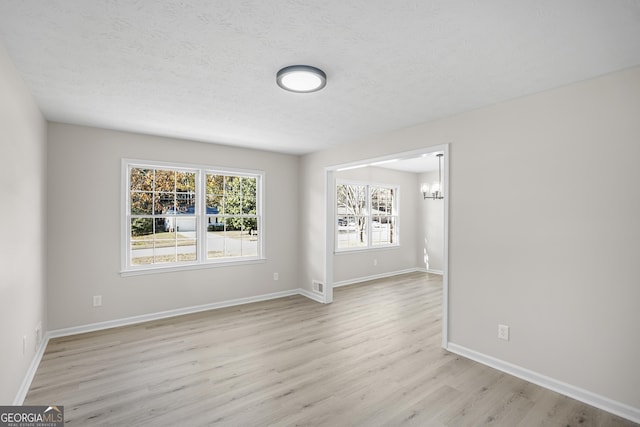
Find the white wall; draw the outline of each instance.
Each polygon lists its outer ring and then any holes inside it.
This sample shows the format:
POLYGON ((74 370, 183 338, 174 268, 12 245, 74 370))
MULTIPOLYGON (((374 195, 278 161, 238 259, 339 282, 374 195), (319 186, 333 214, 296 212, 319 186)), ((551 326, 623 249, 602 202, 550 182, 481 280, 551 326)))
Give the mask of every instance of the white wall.
POLYGON ((48 131, 49 153, 47 232, 48 236, 48 288, 49 328, 53 330, 253 296, 298 288, 298 179, 299 157, 196 142, 70 125, 51 123, 48 131), (260 170, 265 171, 265 220, 266 262, 241 266, 212 268, 128 277, 120 277, 121 158, 131 158, 260 170), (103 307, 92 307, 92 295, 103 295, 103 307), (279 272, 279 281, 273 281, 273 272, 279 272))
POLYGON ((301 184, 309 189, 302 203, 302 284, 307 286, 311 277, 323 279, 323 231, 315 217, 323 208, 324 167, 450 142, 449 338, 452 343, 519 366, 640 410, 640 341, 638 337, 640 290, 637 265, 640 254, 640 166, 640 68, 636 68, 361 141, 303 157, 301 184), (497 323, 511 325, 511 342, 497 340, 497 323))
MULTIPOLYGON (((419 205, 419 210, 418 225, 420 223, 418 243, 420 251, 422 255, 419 262, 420 267, 432 272, 443 272, 444 252, 444 206, 445 200, 422 199, 419 205)), ((438 182, 438 171, 419 174, 419 184, 438 182)))
POLYGON ((350 281, 355 279, 391 273, 420 267, 417 261, 419 252, 418 245, 418 208, 421 196, 417 182, 417 174, 374 167, 367 167, 338 172, 334 173, 335 179, 345 179, 368 183, 396 185, 399 187, 399 211, 400 215, 399 234, 400 247, 361 251, 336 253, 334 260, 334 282, 350 281), (378 262, 374 266, 374 260, 378 262))
POLYGON ((0 405, 12 404, 22 381, 35 354, 36 342, 35 328, 41 322, 46 329, 44 228, 46 153, 46 123, 31 95, 13 65, 4 47, 0 44, 0 139, 2 151, 0 158, 0 198, 3 202, 2 213, 2 242, 0 252, 0 405), (23 355, 23 336, 27 336, 27 347, 23 355))

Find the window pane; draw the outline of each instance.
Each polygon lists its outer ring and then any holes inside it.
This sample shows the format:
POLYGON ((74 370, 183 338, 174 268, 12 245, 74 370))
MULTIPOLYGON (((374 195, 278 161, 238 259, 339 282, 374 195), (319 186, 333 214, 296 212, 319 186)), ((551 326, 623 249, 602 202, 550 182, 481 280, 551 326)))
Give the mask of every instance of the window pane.
POLYGON ((208 259, 224 257, 225 251, 225 219, 217 219, 214 217, 208 217, 207 240, 207 257, 208 259))
POLYGON ((356 226, 357 226, 355 234, 355 241, 349 242, 356 247, 366 247, 368 244, 368 221, 366 217, 356 217, 356 226))
POLYGON ((225 194, 228 195, 233 194, 237 194, 241 193, 241 182, 242 178, 238 176, 226 176, 225 179, 225 194))
POLYGON ((338 248, 352 248, 365 247, 368 245, 367 226, 367 222, 366 217, 345 216, 338 219, 338 248))
POLYGON ((130 172, 130 189, 136 191, 153 191, 153 170, 151 169, 132 168, 130 172))
POLYGON ((242 235, 243 231, 239 228, 230 226, 229 222, 227 222, 227 230, 225 236, 225 256, 230 257, 237 257, 241 256, 242 235))
POLYGON ((130 194, 130 201, 131 205, 130 207, 132 215, 152 215, 152 207, 153 193, 147 192, 134 192, 130 194))
POLYGON ((188 192, 195 193, 196 186, 195 182, 196 174, 192 172, 187 172, 177 171, 175 176, 176 184, 176 192, 188 192))
POLYGON ((371 200, 373 212, 371 213, 391 214, 393 210, 391 210, 393 202, 393 190, 389 188, 376 187, 372 187, 371 194, 372 200, 371 200))
POLYGON ((377 216, 373 218, 372 227, 372 245, 381 245, 390 244, 390 230, 391 222, 388 216, 377 216))
POLYGON ((195 244, 191 245, 186 245, 178 247, 178 261, 182 262, 197 261, 197 248, 195 244))
POLYGON ((153 262, 154 264, 171 263, 176 263, 177 257, 175 247, 170 248, 161 248, 157 249, 154 253, 154 257, 153 262))
POLYGON ((356 215, 356 216, 365 214, 366 204, 367 204, 366 191, 366 186, 354 185, 341 185, 343 184, 337 186, 337 195, 338 213, 339 215, 344 214, 356 215))
POLYGON ((225 222, 226 226, 225 241, 225 256, 241 256, 241 242, 243 230, 243 220, 239 218, 226 218, 225 222))
POLYGON ((391 215, 395 213, 393 210, 394 200, 394 190, 392 189, 385 189, 384 196, 381 201, 380 205, 381 207, 381 211, 385 212, 386 214, 391 215))
POLYGON ((257 256, 258 252, 258 228, 256 219, 245 219, 243 227, 242 244, 241 251, 243 256, 257 256))
POLYGON ((242 214, 257 214, 256 207, 257 182, 256 178, 250 178, 244 177, 242 183, 243 200, 242 203, 242 214))
POLYGON ((389 218, 389 243, 392 244, 397 242, 397 216, 394 216, 389 218))
POLYGON ((176 232, 180 234, 176 237, 179 239, 195 238, 197 230, 197 221, 195 217, 191 216, 181 216, 179 214, 176 218, 177 223, 176 232))
MULTIPOLYGON (((176 222, 177 217, 175 216, 168 216, 163 218, 162 217, 163 222, 163 226, 162 229, 167 232, 175 232, 176 230, 176 222)), ((156 229, 160 229, 157 225, 156 229)))
POLYGON ((182 219, 183 227, 178 230, 176 234, 176 240, 178 261, 193 261, 197 260, 197 220, 194 218, 190 219, 182 219))
MULTIPOLYGON (((245 220, 238 218, 224 218, 214 222, 209 223, 207 234, 207 257, 211 259, 225 257, 235 257, 243 255, 243 242, 246 250, 251 250, 252 246, 256 248, 257 255, 257 239, 253 243, 247 227, 251 227, 251 221, 249 221, 245 227, 245 220)), ((215 217, 209 217, 211 221, 214 221, 215 217)))
POLYGON ((224 194, 224 175, 217 175, 207 174, 207 188, 206 190, 207 194, 215 194, 220 195, 224 194))
POLYGON ((156 243, 155 242, 156 248, 161 240, 165 242, 164 247, 168 246, 167 245, 167 241, 171 245, 175 245, 177 234, 175 228, 167 227, 166 225, 168 218, 158 218, 156 224, 155 229, 155 233, 153 237, 156 243))
POLYGON ((153 218, 132 218, 131 221, 131 238, 147 238, 144 236, 149 236, 153 234, 154 227, 154 223, 153 218))
POLYGON ((159 263, 176 262, 176 232, 172 230, 167 232, 162 229, 164 228, 156 228, 156 232, 154 235, 154 263, 159 263))
POLYGON ((180 215, 168 216, 165 223, 165 230, 173 228, 175 232, 184 233, 189 233, 193 234, 196 230, 196 218, 192 216, 180 215), (170 225, 167 228, 167 222, 170 225))
POLYGON ((153 218, 133 218, 131 221, 131 239, 130 258, 133 265, 153 264, 153 240, 154 222, 153 218))
POLYGON ((371 190, 371 205, 373 212, 375 212, 379 210, 380 189, 376 187, 372 187, 371 190))
POLYGON ((192 215, 196 213, 195 210, 195 193, 176 193, 175 198, 176 196, 176 203, 177 213, 182 214, 188 214, 192 215))
POLYGON ((207 194, 207 207, 208 213, 215 213, 209 211, 213 210, 219 214, 224 214, 223 199, 223 195, 213 194, 207 194))
POLYGON ((163 214, 173 214, 175 207, 175 193, 155 193, 154 202, 154 214, 158 215, 163 214))
POLYGON ((344 216, 344 215, 338 217, 338 231, 340 232, 355 231, 356 229, 355 217, 349 216, 344 216))
POLYGON ((146 265, 153 264, 153 241, 138 240, 134 240, 131 244, 130 259, 132 265, 146 265))
POLYGON ((217 232, 224 231, 224 219, 214 216, 208 216, 207 219, 207 231, 213 232, 217 232))
POLYGON ((170 170, 155 169, 155 185, 154 190, 157 192, 175 192, 175 171, 170 170))
POLYGON ((255 215, 257 212, 256 202, 256 198, 255 195, 250 195, 248 196, 244 196, 243 201, 243 203, 242 214, 249 215, 255 215))
POLYGON ((242 214, 242 202, 241 181, 241 177, 233 176, 227 176, 225 179, 224 208, 224 213, 230 215, 238 215, 242 214))

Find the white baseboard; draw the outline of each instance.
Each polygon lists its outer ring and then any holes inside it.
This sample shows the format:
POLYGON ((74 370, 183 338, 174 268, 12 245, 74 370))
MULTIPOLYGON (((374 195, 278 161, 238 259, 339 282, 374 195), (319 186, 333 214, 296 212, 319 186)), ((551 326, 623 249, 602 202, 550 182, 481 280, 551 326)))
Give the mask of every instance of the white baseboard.
POLYGON ((296 295, 300 295, 309 298, 314 301, 324 303, 323 297, 304 289, 290 290, 250 297, 236 299, 214 303, 159 312, 108 321, 89 324, 73 327, 54 330, 46 332, 41 342, 29 368, 23 380, 14 400, 13 405, 22 405, 30 387, 45 350, 50 339, 55 338, 96 331, 117 327, 137 324, 149 321, 162 319, 221 308, 241 305, 296 295))
POLYGON ((325 304, 324 303, 324 298, 322 294, 315 293, 305 289, 300 289, 297 290, 299 294, 308 298, 314 301, 325 304))
POLYGON ((355 278, 342 281, 334 282, 333 285, 334 288, 339 287, 346 286, 363 282, 378 279, 390 277, 398 275, 416 272, 426 272, 426 269, 416 268, 411 268, 409 269, 401 270, 363 277, 355 278))
POLYGON ((90 332, 117 327, 130 325, 188 314, 211 310, 221 308, 241 305, 300 294, 299 289, 290 290, 250 297, 236 299, 213 303, 147 314, 108 321, 95 323, 49 331, 50 338, 53 338, 90 332))
POLYGON ((546 376, 530 370, 475 351, 453 343, 448 343, 446 350, 501 371, 572 398, 603 410, 627 419, 636 423, 640 423, 640 409, 627 405, 578 387, 546 376))
POLYGON ((49 341, 49 337, 46 333, 42 339, 38 347, 33 359, 25 375, 18 391, 12 405, 22 405, 38 368, 46 348, 49 341))

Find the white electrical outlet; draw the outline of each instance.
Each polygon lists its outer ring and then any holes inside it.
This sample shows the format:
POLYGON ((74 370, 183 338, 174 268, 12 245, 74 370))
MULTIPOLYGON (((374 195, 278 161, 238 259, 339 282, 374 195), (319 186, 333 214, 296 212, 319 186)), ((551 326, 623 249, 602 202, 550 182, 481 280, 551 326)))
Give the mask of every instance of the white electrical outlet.
POLYGON ((273 275, 273 280, 275 281, 279 280, 279 274, 276 272, 274 272, 273 275))
POLYGON ((376 259, 373 260, 373 265, 376 266, 378 265, 378 260, 376 259))
POLYGON ((509 341, 509 326, 500 324, 498 326, 498 338, 507 341, 509 341))
POLYGON ((97 295, 93 296, 93 307, 98 307, 102 306, 102 295, 97 295))

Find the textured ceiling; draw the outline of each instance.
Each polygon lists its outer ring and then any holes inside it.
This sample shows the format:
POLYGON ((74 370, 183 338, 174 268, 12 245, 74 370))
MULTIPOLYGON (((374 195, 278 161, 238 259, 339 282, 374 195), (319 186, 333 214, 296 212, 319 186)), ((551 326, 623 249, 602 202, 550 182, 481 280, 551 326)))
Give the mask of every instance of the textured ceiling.
POLYGON ((187 1, 131 0, 1 0, 0 5, 0 43, 4 44, 48 120, 170 136, 298 154, 305 153, 571 83, 640 64, 640 0, 443 0, 439 1, 339 0, 312 1, 298 0, 193 0, 187 1), (306 63, 323 69, 329 78, 325 90, 310 95, 285 92, 275 84, 275 74, 283 66, 306 63))

